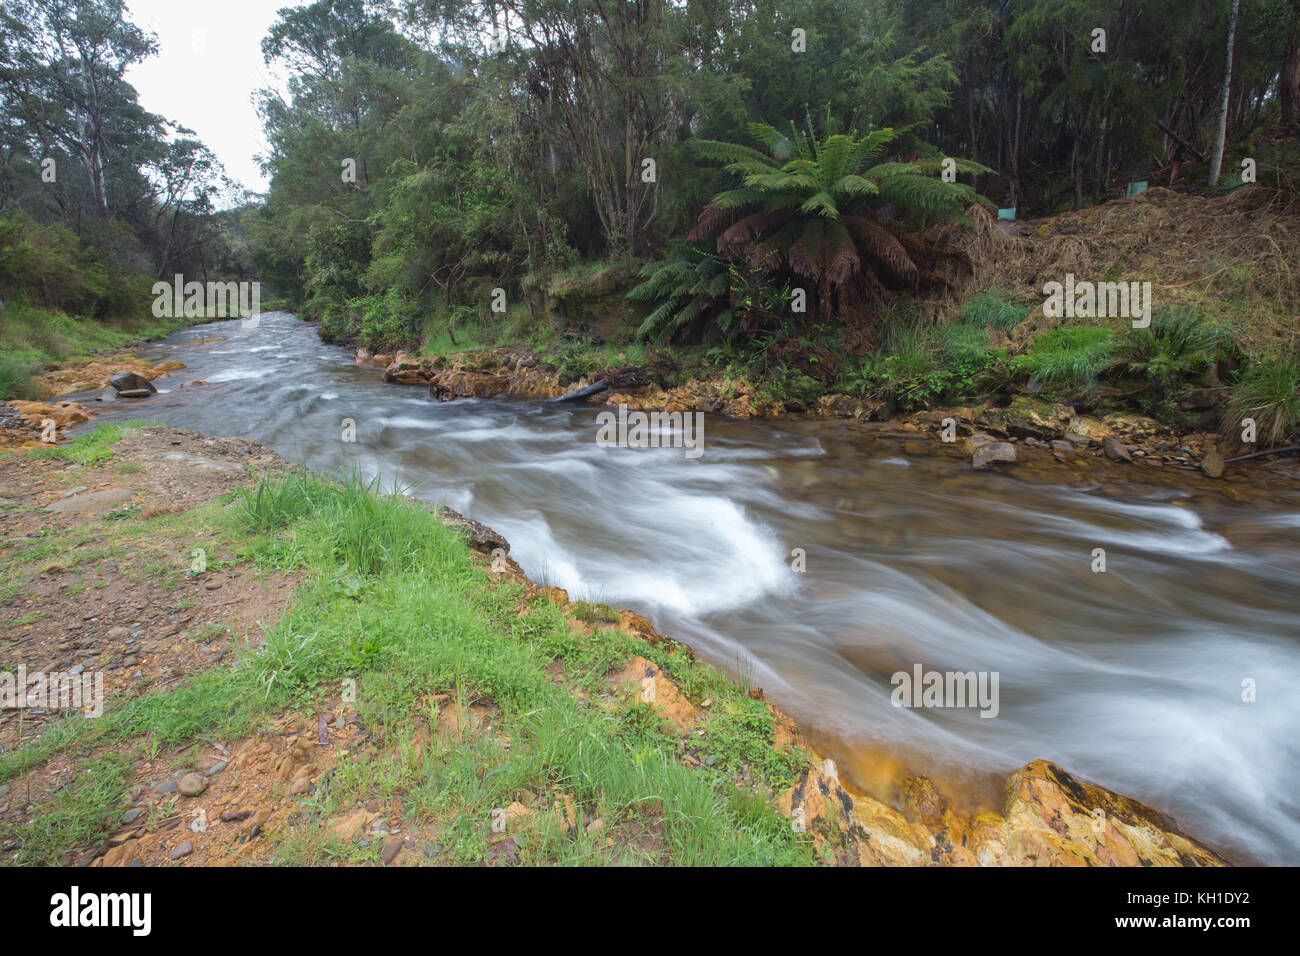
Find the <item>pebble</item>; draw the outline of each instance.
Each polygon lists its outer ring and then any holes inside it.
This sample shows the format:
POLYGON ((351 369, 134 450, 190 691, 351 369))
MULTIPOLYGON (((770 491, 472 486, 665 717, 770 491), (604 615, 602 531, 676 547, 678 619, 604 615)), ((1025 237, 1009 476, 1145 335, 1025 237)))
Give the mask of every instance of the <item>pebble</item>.
POLYGON ((123 816, 123 823, 128 825, 133 823, 144 813, 143 808, 136 807, 126 811, 123 816))
POLYGON ((198 773, 191 772, 186 774, 179 782, 179 789, 182 794, 189 797, 193 797, 202 793, 207 788, 207 781, 205 777, 198 773))
POLYGON ((175 860, 180 859, 192 854, 194 849, 192 841, 186 840, 170 851, 170 859, 175 860))
POLYGON ((160 794, 166 794, 176 792, 178 788, 176 782, 172 780, 168 780, 158 784, 153 788, 155 793, 160 794))

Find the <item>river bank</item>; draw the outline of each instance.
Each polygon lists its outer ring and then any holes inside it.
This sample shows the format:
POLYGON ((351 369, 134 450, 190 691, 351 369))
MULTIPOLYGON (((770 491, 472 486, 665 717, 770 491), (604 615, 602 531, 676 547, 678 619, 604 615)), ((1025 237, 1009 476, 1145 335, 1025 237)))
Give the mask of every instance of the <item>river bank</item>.
MULTIPOLYGON (((719 376, 692 380, 667 390, 654 383, 648 370, 628 365, 567 381, 535 353, 522 349, 495 349, 419 357, 402 352, 390 356, 357 349, 356 364, 382 369, 386 382, 427 387, 430 396, 440 401, 503 396, 535 401, 572 402, 649 411, 701 412, 735 418, 803 418, 879 423, 903 433, 933 438, 964 451, 978 469, 1016 460, 1019 448, 1045 448, 1058 463, 1084 456, 1149 467, 1201 472, 1209 478, 1222 478, 1227 461, 1257 452, 1257 447, 1211 431, 1178 431, 1155 419, 1135 413, 1082 414, 1070 405, 1020 395, 1002 407, 964 406, 882 416, 882 403, 841 394, 825 394, 810 405, 792 409, 787 403, 763 397, 751 383, 719 376)), ((1211 400, 1193 397, 1192 402, 1208 410, 1211 400)))
MULTIPOLYGON (((1215 768, 1270 740, 1252 708, 1237 702, 1239 673, 1285 675, 1292 663, 1271 649, 1294 620, 1287 582, 1287 501, 1297 501, 1293 459, 1241 462, 1216 481, 1195 467, 1112 460, 1096 449, 1058 459, 1049 443, 1016 438, 1017 460, 975 471, 966 441, 944 442, 936 430, 896 422, 708 417, 707 453, 684 468, 671 450, 619 452, 595 448, 595 407, 489 399, 436 402, 421 388, 396 389, 288 316, 265 316, 259 330, 231 322, 187 331, 141 352, 141 361, 187 365, 158 380, 159 393, 147 399, 96 402, 99 391, 76 396, 104 422, 126 424, 141 417, 208 433, 247 435, 320 473, 400 477, 423 502, 444 502, 499 529, 533 580, 585 601, 626 606, 743 683, 760 686, 798 724, 815 752, 831 756, 846 788, 898 809, 901 780, 926 776, 957 818, 1004 814, 1006 778, 1039 756, 1171 814, 1235 860, 1287 858, 1285 827, 1274 822, 1245 853, 1238 841, 1272 810, 1246 801, 1215 768), (909 712, 889 706, 889 675, 919 662, 941 669, 1002 671, 1002 709, 996 721, 958 711, 909 712), (807 549, 807 574, 792 574, 788 554, 794 545, 807 549), (1164 788, 1171 767, 1201 787, 1164 788), (1095 547, 1107 550, 1111 573, 1095 574, 1095 547), (1227 636, 1201 642, 1207 628, 1227 636)), ((1283 705, 1270 697, 1261 719, 1283 705)))
MULTIPOLYGON (((393 603, 389 577, 412 568, 361 569, 342 562, 322 584, 307 516, 293 518, 291 466, 256 442, 146 426, 65 443, 49 456, 12 455, 0 461, 4 484, 6 661, 27 661, 27 672, 105 671, 108 706, 100 723, 42 706, 2 711, 0 842, 12 861, 105 865, 260 862, 489 863, 626 862, 791 862, 866 865, 1221 865, 1223 860, 1155 810, 1037 760, 1007 777, 1001 813, 958 814, 925 776, 898 780, 895 807, 853 790, 760 689, 734 684, 631 612, 569 599, 561 589, 536 586, 497 549, 505 539, 452 513, 443 561, 468 581, 469 609, 486 629, 480 671, 396 688, 389 670, 400 635, 437 608, 393 603), (571 775, 541 770, 536 747, 549 748, 545 764, 579 768, 579 741, 530 726, 520 682, 557 687, 573 719, 614 720, 608 760, 652 759, 658 769, 637 785, 588 767, 571 775), (431 806, 420 784, 460 766, 495 766, 505 779, 489 788, 453 786, 431 806), (347 611, 321 647, 299 633, 304 619, 319 620, 323 602, 343 601, 347 611), (222 711, 249 686, 263 686, 264 699, 222 711), (688 856, 671 833, 684 823, 695 828, 688 856), (715 825, 738 832, 746 857, 715 825), (258 513, 271 524, 257 531, 247 521, 258 513), (520 668, 505 680, 503 660, 520 668)), ((376 499, 363 535, 428 535, 427 508, 407 498, 376 499)))

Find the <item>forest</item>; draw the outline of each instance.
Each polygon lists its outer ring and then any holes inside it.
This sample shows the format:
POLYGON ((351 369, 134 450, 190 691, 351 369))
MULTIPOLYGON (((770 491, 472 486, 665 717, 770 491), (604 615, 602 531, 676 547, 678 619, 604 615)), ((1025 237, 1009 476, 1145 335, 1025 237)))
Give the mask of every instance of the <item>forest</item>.
MULTIPOLYGON (((1286 0, 794 0, 787 2, 536 0, 453 3, 327 0, 281 9, 260 50, 284 87, 261 91, 269 192, 242 192, 181 122, 144 111, 124 71, 157 49, 119 0, 7 0, 0 8, 0 294, 10 303, 103 320, 141 314, 154 278, 257 279, 266 300, 319 323, 324 338, 382 352, 528 344, 570 379, 600 371, 616 353, 643 360, 665 378, 743 368, 777 400, 800 407, 825 390, 884 396, 888 407, 913 407, 988 390, 977 373, 1016 362, 980 341, 971 366, 969 333, 932 330, 972 307, 1001 317, 983 324, 993 342, 1031 310, 1037 276, 970 278, 993 256, 970 245, 999 226, 1107 206, 1138 188, 1161 187, 1191 196, 1223 196, 1250 183, 1269 184, 1268 210, 1294 212, 1296 127, 1300 122, 1300 1, 1286 0)), ((1224 287, 1212 281, 1178 302, 1225 326, 1246 306, 1285 321, 1298 299, 1288 251, 1263 295, 1220 308, 1224 287)), ((14 395, 43 352, 11 333, 12 358, 0 376, 14 395)))

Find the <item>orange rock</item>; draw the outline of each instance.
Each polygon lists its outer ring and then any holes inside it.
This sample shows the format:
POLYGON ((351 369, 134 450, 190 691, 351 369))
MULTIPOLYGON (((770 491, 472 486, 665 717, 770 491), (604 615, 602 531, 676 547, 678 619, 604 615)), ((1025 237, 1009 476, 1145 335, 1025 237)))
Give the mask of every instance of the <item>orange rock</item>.
POLYGON ((1222 866, 1227 864, 1218 854, 1188 838, 1172 820, 1144 804, 1075 777, 1048 761, 1037 759, 1008 777, 1006 802, 1003 813, 1006 821, 1006 862, 1014 865, 1167 866, 1222 866))
POLYGON ((617 685, 626 689, 628 697, 653 705, 656 713, 680 732, 690 732, 693 728, 698 711, 681 693, 675 684, 664 675, 655 664, 637 655, 613 678, 617 685))
POLYGON ((53 420, 59 429, 89 421, 90 412, 79 403, 69 402, 48 403, 29 401, 14 401, 9 403, 16 413, 38 427, 46 420, 53 420))

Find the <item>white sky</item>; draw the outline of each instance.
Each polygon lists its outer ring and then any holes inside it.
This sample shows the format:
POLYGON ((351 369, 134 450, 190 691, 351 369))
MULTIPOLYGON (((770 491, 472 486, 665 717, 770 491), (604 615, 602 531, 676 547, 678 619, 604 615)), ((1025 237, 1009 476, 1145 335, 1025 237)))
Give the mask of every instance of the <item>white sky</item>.
POLYGON ((283 88, 263 63, 259 46, 281 8, 302 5, 303 0, 127 0, 132 22, 156 35, 160 53, 129 69, 126 79, 137 89, 142 107, 192 130, 223 164, 227 174, 245 187, 262 193, 268 186, 254 157, 267 149, 253 99, 254 90, 270 86, 283 88))

